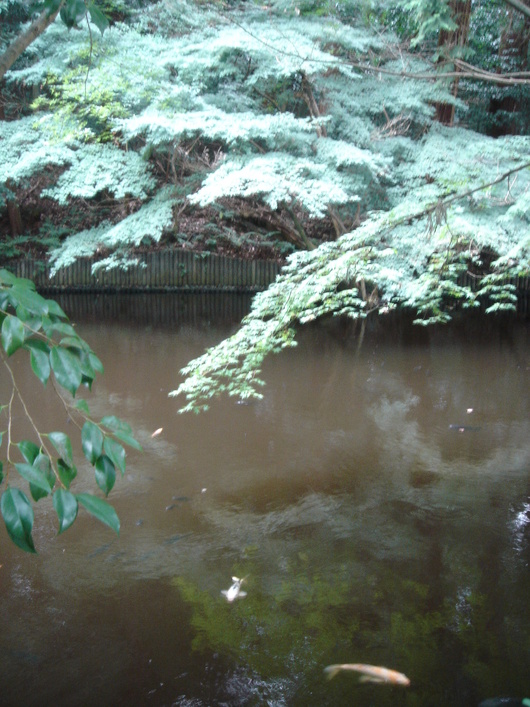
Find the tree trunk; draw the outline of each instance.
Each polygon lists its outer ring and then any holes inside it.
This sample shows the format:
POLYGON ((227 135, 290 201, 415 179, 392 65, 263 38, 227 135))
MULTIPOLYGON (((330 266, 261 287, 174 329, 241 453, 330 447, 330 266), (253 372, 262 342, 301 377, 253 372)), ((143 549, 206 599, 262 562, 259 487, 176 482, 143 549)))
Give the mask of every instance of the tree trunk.
MULTIPOLYGON (((14 238, 22 234, 23 228, 22 219, 19 206, 16 200, 14 193, 12 198, 7 197, 6 203, 11 233, 14 238)), ((7 189, 14 192, 14 187, 8 178, 6 185, 7 189)))
MULTIPOLYGON (((463 47, 467 44, 471 12, 471 0, 451 0, 450 6, 452 18, 457 25, 456 29, 452 31, 444 30, 440 32, 438 46, 444 48, 444 54, 448 54, 456 47, 463 47)), ((453 125, 455 109, 454 105, 442 103, 436 103, 436 119, 443 124, 453 125)), ((456 99, 458 89, 458 77, 453 81, 452 92, 456 99)))
POLYGON ((34 40, 43 33, 56 18, 65 0, 63 0, 59 5, 55 11, 50 12, 46 9, 34 20, 27 30, 14 39, 5 51, 0 57, 0 82, 5 74, 19 57, 34 40))
MULTIPOLYGON (((490 134, 495 137, 510 134, 519 134, 526 132, 529 124, 529 114, 529 100, 525 93, 517 91, 513 92, 509 88, 490 98, 489 110, 490 114, 501 113, 496 118, 490 134)), ((510 9, 507 12, 507 24, 501 31, 498 56, 499 60, 499 71, 503 72, 503 67, 510 66, 521 72, 528 71, 528 55, 530 36, 530 17, 518 18, 514 10, 510 9)), ((500 84, 501 89, 508 86, 500 84)))
POLYGON ((14 238, 22 234, 23 228, 22 220, 19 205, 14 201, 7 201, 7 208, 8 216, 10 224, 11 234, 14 238))

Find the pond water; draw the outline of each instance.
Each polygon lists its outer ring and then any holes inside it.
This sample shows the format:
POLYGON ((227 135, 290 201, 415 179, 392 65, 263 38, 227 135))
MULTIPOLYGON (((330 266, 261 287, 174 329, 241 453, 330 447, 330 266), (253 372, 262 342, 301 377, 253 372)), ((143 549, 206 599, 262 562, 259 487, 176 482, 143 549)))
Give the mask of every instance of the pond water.
MULTIPOLYGON (((145 452, 129 452, 126 476, 118 481, 110 496, 123 524, 119 538, 82 511, 74 527, 57 537, 54 510, 42 500, 37 508, 34 535, 39 555, 29 556, 11 546, 1 526, 0 702, 1 706, 244 705, 471 706, 494 696, 530 697, 530 494, 529 329, 523 322, 468 319, 445 328, 419 329, 402 320, 369 323, 363 333, 354 325, 323 325, 303 330, 298 347, 266 362, 264 399, 244 406, 223 398, 202 416, 178 415, 179 400, 166 397, 179 383, 179 368, 232 331, 249 304, 244 296, 132 296, 64 299, 63 306, 104 363, 105 373, 86 397, 96 415, 115 414, 131 423, 145 452), (364 683, 351 671, 327 681, 324 667, 335 663, 359 663, 390 667, 410 677, 410 687, 364 683), (220 591, 232 585, 232 576, 243 577, 247 596, 228 603, 220 591)), ((21 381, 22 394, 35 400, 37 422, 47 429, 69 429, 63 408, 26 374, 21 381)), ((94 490, 91 470, 81 466, 74 491, 94 490)))

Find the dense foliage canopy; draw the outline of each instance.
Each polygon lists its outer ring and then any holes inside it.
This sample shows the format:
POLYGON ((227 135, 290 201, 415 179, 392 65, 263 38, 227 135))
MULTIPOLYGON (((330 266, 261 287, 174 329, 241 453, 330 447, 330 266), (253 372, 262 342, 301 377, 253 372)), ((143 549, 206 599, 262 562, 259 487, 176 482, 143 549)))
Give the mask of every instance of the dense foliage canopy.
MULTIPOLYGON (((220 391, 243 397, 259 395, 259 371, 265 355, 293 345, 296 325, 330 314, 361 318, 375 310, 384 313, 401 306, 415 310, 419 323, 447 321, 455 305, 474 307, 485 302, 489 312, 515 307, 514 279, 529 270, 530 170, 528 41, 530 28, 527 4, 494 0, 404 0, 400 2, 276 0, 268 4, 221 4, 166 1, 136 8, 116 4, 106 6, 110 30, 82 7, 69 32, 58 20, 39 36, 5 75, 0 133, 0 207, 12 235, 4 241, 5 254, 49 243, 56 270, 80 257, 97 254, 105 267, 127 267, 137 249, 157 242, 188 247, 246 242, 290 257, 280 278, 257 299, 237 334, 189 365, 179 391, 188 397, 187 409, 198 410, 220 391)), ((7 19, 4 41, 21 31, 20 3, 1 0, 0 11, 7 19)))

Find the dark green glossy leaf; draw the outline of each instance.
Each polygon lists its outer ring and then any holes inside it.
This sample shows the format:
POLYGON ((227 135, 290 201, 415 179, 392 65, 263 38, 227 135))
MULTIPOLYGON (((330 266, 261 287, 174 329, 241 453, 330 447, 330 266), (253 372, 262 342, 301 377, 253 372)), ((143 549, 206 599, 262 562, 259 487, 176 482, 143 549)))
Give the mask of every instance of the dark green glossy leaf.
POLYGON ((99 487, 105 494, 107 496, 114 486, 116 478, 116 473, 114 465, 110 458, 105 455, 101 455, 97 460, 95 466, 95 475, 96 481, 99 487))
POLYGON ((123 421, 115 416, 106 416, 101 419, 101 424, 109 429, 114 432, 119 431, 124 432, 128 434, 132 434, 132 429, 129 424, 123 421))
POLYGON ((88 5, 88 9, 90 16, 91 21, 100 31, 102 35, 109 25, 109 21, 103 12, 93 3, 88 5))
POLYGON ((88 460, 93 466, 102 453, 103 445, 103 434, 97 425, 90 421, 86 421, 82 428, 81 435, 83 453, 88 460))
POLYGON ((59 341, 60 345, 66 348, 72 348, 86 350, 87 346, 86 342, 83 341, 80 337, 76 335, 77 336, 66 336, 59 341))
POLYGON ((32 465, 35 460, 40 452, 40 448, 36 444, 31 441, 27 440, 23 440, 17 445, 28 464, 32 465))
POLYGON ((88 512, 99 520, 107 525, 118 534, 120 529, 120 522, 115 510, 109 503, 101 499, 90 494, 82 493, 84 494, 77 494, 76 497, 79 503, 84 506, 88 512))
POLYGON ((72 7, 72 2, 68 2, 61 8, 60 13, 60 17, 66 27, 70 29, 76 25, 76 15, 74 10, 72 7))
POLYGON ((104 369, 103 365, 100 360, 94 352, 90 351, 88 354, 90 363, 92 367, 96 372, 103 373, 104 369))
POLYGON ((76 497, 68 491, 63 489, 58 489, 53 495, 53 504, 59 520, 59 529, 58 533, 60 534, 69 528, 76 519, 78 511, 78 503, 76 497))
POLYGON ((91 381, 96 377, 96 373, 90 362, 89 354, 86 350, 81 347, 77 348, 70 347, 69 351, 77 358, 79 367, 81 371, 83 377, 88 379, 91 381))
POLYGON ((57 465, 57 470, 61 483, 68 489, 71 483, 75 478, 77 474, 77 470, 75 466, 66 464, 63 459, 59 459, 57 465))
POLYGON ((46 300, 46 301, 48 307, 49 315, 61 318, 62 319, 68 319, 67 315, 64 312, 58 303, 54 300, 46 300))
POLYGON ((52 369, 59 384, 67 390, 74 396, 81 383, 82 375, 77 358, 68 350, 60 347, 54 347, 50 354, 50 361, 52 369))
MULTIPOLYGON (((2 268, 0 271, 0 284, 5 285, 13 285, 19 279, 15 275, 6 269, 2 268)), ((28 284, 33 285, 32 281, 26 280, 28 284)))
POLYGON ((46 300, 34 290, 34 286, 30 287, 20 280, 17 280, 9 290, 10 300, 14 308, 21 306, 29 313, 40 315, 46 315, 48 312, 48 306, 46 300))
POLYGON ((73 466, 73 456, 71 442, 68 436, 62 432, 50 432, 48 437, 63 460, 68 466, 73 466))
POLYGON ((79 410, 83 412, 88 415, 90 415, 90 412, 89 407, 87 401, 83 399, 80 399, 75 402, 75 407, 79 410))
POLYGON ((30 351, 30 361, 32 369, 35 374, 45 386, 49 378, 51 369, 49 357, 50 350, 47 344, 43 341, 34 339, 30 339, 25 342, 24 347, 30 351))
POLYGON ((37 477, 43 476, 48 481, 48 486, 46 486, 41 483, 36 483, 30 478, 19 470, 22 476, 28 480, 31 495, 34 501, 38 501, 43 498, 49 495, 50 491, 53 487, 55 482, 55 478, 49 457, 40 451, 31 465, 37 477))
POLYGON ((0 504, 1 511, 9 537, 18 547, 27 552, 36 553, 32 536, 32 531, 34 516, 32 506, 24 493, 18 489, 14 488, 8 488, 2 496, 0 504))
POLYGON ((126 467, 126 453, 123 446, 110 437, 106 437, 104 441, 104 451, 114 464, 120 471, 123 477, 126 467))
POLYGON ((69 29, 71 29, 75 24, 75 20, 73 20, 67 12, 65 7, 62 7, 60 13, 61 19, 68 28, 69 29))
POLYGON ((91 390, 92 385, 93 381, 93 378, 89 378, 84 375, 83 374, 81 384, 90 390, 91 390))
POLYGON ((129 446, 139 451, 143 451, 141 446, 132 435, 119 431, 113 432, 117 438, 129 446))
POLYGON ((50 336, 55 333, 60 334, 64 336, 68 336, 77 337, 77 334, 74 328, 68 323, 58 320, 54 318, 43 318, 43 327, 46 334, 50 336))
POLYGON ((23 306, 19 305, 16 309, 16 316, 22 321, 25 326, 25 334, 26 338, 32 334, 38 331, 42 326, 42 315, 38 316, 33 314, 23 306))
POLYGON ((12 315, 7 315, 2 323, 1 332, 1 337, 2 345, 8 356, 10 356, 23 345, 24 341, 25 331, 23 323, 16 317, 12 315))
MULTIPOLYGON (((40 453, 35 459, 32 466, 43 474, 48 481, 51 489, 53 488, 56 478, 52 468, 51 462, 49 458, 46 454, 40 453)), ((34 500, 37 501, 49 494, 49 493, 32 483, 30 483, 30 491, 34 500)))
POLYGON ((3 467, 3 462, 0 461, 0 484, 2 483, 4 478, 3 467))
POLYGON ((34 466, 24 463, 18 463, 14 465, 19 474, 34 486, 44 492, 44 495, 48 495, 51 491, 50 484, 44 473, 34 466))

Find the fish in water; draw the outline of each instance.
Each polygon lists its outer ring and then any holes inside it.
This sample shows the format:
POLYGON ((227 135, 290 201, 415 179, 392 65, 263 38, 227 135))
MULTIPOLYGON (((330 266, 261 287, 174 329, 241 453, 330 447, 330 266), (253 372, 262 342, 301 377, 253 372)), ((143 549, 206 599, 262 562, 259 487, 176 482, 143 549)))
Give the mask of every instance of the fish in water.
POLYGON ((240 598, 244 597, 248 594, 241 590, 241 585, 246 579, 246 577, 240 579, 236 577, 232 577, 233 583, 228 590, 221 590, 221 592, 226 598, 228 602, 233 602, 236 598, 240 597, 240 598))
POLYGON ((362 682, 385 683, 406 686, 410 685, 410 680, 405 675, 394 670, 383 667, 375 666, 364 664, 336 664, 325 667, 325 671, 328 675, 328 679, 331 679, 341 671, 346 670, 362 673, 360 680, 362 682))
POLYGON ((455 430, 462 433, 468 431, 477 431, 481 430, 481 426, 473 426, 457 424, 450 424, 449 427, 450 430, 455 430))

